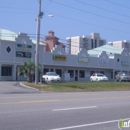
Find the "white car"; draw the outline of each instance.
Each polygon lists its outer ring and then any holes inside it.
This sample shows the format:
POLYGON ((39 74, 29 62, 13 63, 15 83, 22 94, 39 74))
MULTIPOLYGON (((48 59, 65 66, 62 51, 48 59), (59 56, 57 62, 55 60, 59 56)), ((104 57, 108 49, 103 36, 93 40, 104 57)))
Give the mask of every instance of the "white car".
POLYGON ((101 81, 108 81, 108 76, 107 78, 104 74, 100 73, 95 73, 90 77, 90 81, 98 81, 96 82, 101 81))
POLYGON ((58 75, 54 72, 46 72, 45 75, 42 76, 43 81, 49 82, 50 81, 61 81, 61 79, 59 75, 58 75))

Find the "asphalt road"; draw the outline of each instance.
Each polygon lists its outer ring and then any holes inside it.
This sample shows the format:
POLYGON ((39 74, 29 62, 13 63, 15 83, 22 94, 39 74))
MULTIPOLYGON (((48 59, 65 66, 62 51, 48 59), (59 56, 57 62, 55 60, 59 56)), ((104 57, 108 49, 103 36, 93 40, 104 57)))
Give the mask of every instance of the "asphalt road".
MULTIPOLYGON (((18 88, 20 89, 14 89, 8 93, 5 92, 0 94, 0 130, 119 130, 118 125, 118 120, 122 119, 126 119, 126 121, 130 120, 130 91, 116 92, 97 92, 63 93, 55 93, 39 92, 35 90, 30 89, 19 86, 19 83, 13 87, 13 82, 11 83, 7 84, 6 88, 18 88), (15 93, 12 92, 15 91, 15 93)), ((2 90, 4 85, 0 84, 0 90, 2 90)), ((129 128, 125 128, 122 130, 130 130, 130 126, 129 128)))

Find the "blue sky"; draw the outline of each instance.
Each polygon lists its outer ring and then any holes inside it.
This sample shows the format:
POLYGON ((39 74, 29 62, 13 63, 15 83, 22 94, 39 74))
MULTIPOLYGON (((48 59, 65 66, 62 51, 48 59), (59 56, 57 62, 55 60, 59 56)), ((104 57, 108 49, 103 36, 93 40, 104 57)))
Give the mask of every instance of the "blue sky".
MULTIPOLYGON (((44 40, 44 35, 47 35, 49 30, 53 30, 55 33, 55 35, 61 39, 65 39, 61 42, 67 43, 65 41, 66 37, 88 35, 92 32, 100 33, 100 35, 102 38, 107 40, 107 42, 111 41, 126 40, 130 40, 130 0, 76 0, 50 0, 42 0, 42 10, 45 14, 43 18, 41 20, 41 35, 44 40), (55 16, 53 17, 48 17, 48 14, 52 14, 55 16)), ((20 32, 24 32, 35 38, 36 30, 36 22, 35 20, 37 16, 38 12, 38 0, 0 0, 0 28, 7 29, 17 33, 20 32)))

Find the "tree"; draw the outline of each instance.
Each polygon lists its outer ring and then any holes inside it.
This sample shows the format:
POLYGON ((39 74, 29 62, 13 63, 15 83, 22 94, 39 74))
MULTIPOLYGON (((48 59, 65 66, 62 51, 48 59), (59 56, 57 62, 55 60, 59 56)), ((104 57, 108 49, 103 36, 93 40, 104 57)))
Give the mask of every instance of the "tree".
MULTIPOLYGON (((27 80, 28 82, 32 82, 32 79, 34 75, 35 69, 35 63, 31 60, 27 61, 29 62, 24 62, 22 66, 18 67, 18 74, 22 74, 21 73, 27 76, 27 80)), ((41 65, 39 64, 38 72, 39 74, 39 79, 42 72, 41 69, 41 65)))

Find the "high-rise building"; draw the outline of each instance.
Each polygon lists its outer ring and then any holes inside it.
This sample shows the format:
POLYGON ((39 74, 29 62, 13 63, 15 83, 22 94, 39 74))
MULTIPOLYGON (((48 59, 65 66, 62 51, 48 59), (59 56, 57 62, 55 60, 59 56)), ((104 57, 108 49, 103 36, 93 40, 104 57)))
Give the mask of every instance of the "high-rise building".
POLYGON ((129 52, 130 50, 130 41, 128 40, 122 40, 124 41, 120 41, 108 42, 108 43, 113 46, 120 49, 124 49, 123 48, 128 50, 129 52))
POLYGON ((86 49, 86 51, 106 44, 106 40, 101 38, 99 33, 91 33, 90 36, 84 36, 86 35, 80 36, 68 37, 66 38, 68 42, 67 48, 69 49, 67 50, 69 54, 77 55, 80 51, 81 47, 82 48, 86 49))

